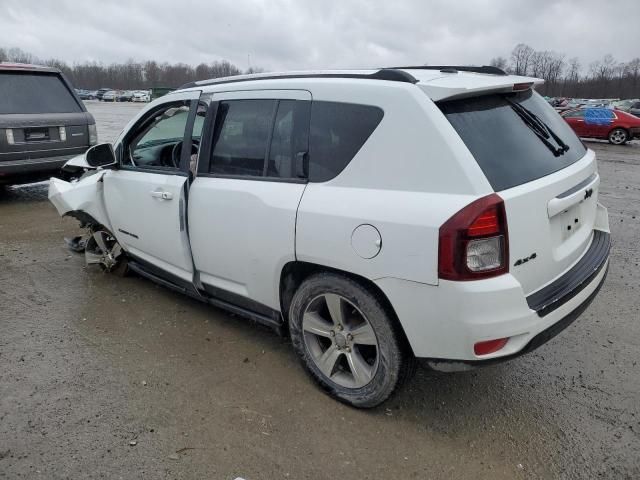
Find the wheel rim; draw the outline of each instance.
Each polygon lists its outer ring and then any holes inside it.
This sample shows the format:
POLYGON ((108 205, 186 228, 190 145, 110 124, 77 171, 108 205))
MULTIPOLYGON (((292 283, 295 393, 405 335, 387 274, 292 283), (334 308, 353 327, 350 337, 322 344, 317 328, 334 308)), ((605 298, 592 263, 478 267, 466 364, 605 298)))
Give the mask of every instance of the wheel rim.
POLYGON ((104 269, 108 271, 114 268, 118 262, 118 258, 121 254, 122 250, 119 244, 111 234, 103 230, 100 230, 93 233, 87 242, 85 249, 85 259, 87 264, 100 264, 104 269))
POLYGON ((314 364, 326 378, 340 386, 348 388, 360 388, 370 383, 377 371, 379 360, 379 350, 377 338, 373 329, 366 317, 352 302, 337 294, 327 293, 314 298, 308 305, 303 315, 302 328, 306 347, 314 364))
POLYGON ((611 139, 612 143, 619 144, 623 143, 626 139, 626 134, 624 131, 620 130, 615 130, 611 133, 610 137, 610 141, 611 139))

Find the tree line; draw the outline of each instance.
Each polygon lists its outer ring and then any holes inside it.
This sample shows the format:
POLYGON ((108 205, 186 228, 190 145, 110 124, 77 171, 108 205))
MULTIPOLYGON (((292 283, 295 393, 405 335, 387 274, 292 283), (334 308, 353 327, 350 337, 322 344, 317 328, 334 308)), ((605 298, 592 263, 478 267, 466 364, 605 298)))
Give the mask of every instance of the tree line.
POLYGON ((640 98, 640 58, 636 57, 627 62, 619 62, 610 54, 605 55, 602 59, 591 62, 585 68, 578 57, 566 58, 564 54, 546 50, 540 51, 534 49, 528 45, 521 43, 514 47, 508 59, 501 56, 495 57, 491 60, 490 64, 513 74, 537 77, 545 79, 545 84, 537 88, 540 93, 551 96, 582 98, 640 98))
POLYGON ((74 63, 70 65, 63 61, 56 59, 42 60, 18 48, 0 48, 0 61, 46 65, 58 68, 68 77, 76 88, 94 90, 105 87, 124 90, 141 89, 148 89, 154 87, 176 87, 192 81, 238 75, 245 73, 256 73, 262 70, 254 67, 244 71, 226 60, 204 63, 194 66, 183 63, 158 62, 151 60, 143 62, 137 62, 131 59, 123 63, 104 64, 97 62, 74 63))
MULTIPOLYGON (((584 67, 578 57, 568 58, 563 54, 547 50, 539 51, 521 42, 514 47, 508 59, 502 56, 494 57, 490 64, 514 74, 544 78, 545 84, 537 88, 544 95, 586 98, 640 98, 640 58, 635 58, 627 62, 618 62, 610 53, 584 67)), ((251 68, 244 71, 226 60, 200 64, 196 66, 180 63, 157 62, 153 60, 138 62, 131 59, 123 63, 104 64, 97 62, 75 63, 71 65, 56 59, 41 60, 18 48, 0 48, 0 61, 43 64, 60 68, 76 87, 93 90, 104 87, 119 89, 147 89, 153 87, 176 87, 192 81, 259 72, 263 69, 251 68)))

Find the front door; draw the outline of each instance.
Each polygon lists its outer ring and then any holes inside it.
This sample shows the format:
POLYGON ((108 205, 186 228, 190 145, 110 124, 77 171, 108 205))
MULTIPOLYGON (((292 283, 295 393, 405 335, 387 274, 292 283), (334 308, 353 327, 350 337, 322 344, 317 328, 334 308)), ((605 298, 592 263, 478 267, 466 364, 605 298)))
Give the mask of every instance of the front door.
POLYGON ((287 262, 295 260, 295 235, 296 211, 306 185, 303 163, 308 150, 310 95, 308 91, 285 91, 271 90, 215 93, 209 111, 212 117, 205 126, 196 179, 191 186, 189 197, 189 230, 194 262, 200 282, 206 291, 225 300, 264 314, 280 309, 278 292, 281 269, 287 262))
POLYGON ((120 243, 132 257, 158 268, 188 283, 192 282, 193 272, 192 261, 186 229, 186 191, 188 176, 188 161, 190 154, 186 149, 197 148, 197 143, 191 141, 191 132, 185 137, 187 126, 193 125, 199 92, 185 92, 171 97, 141 117, 127 132, 116 146, 120 166, 103 177, 106 207, 114 233, 120 243))
POLYGON ((576 134, 580 137, 584 137, 588 134, 587 130, 585 126, 584 117, 584 110, 575 110, 565 113, 562 115, 565 120, 572 128, 576 134))

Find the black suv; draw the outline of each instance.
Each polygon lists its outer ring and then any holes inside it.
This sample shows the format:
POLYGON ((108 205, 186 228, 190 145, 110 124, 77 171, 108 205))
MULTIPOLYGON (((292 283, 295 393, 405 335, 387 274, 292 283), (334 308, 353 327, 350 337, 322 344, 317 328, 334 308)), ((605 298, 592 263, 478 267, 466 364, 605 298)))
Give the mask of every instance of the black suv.
POLYGON ((25 183, 42 180, 60 172, 61 168, 67 160, 86 151, 88 147, 97 143, 97 135, 95 121, 75 92, 70 83, 58 69, 31 65, 0 63, 0 185, 25 183))

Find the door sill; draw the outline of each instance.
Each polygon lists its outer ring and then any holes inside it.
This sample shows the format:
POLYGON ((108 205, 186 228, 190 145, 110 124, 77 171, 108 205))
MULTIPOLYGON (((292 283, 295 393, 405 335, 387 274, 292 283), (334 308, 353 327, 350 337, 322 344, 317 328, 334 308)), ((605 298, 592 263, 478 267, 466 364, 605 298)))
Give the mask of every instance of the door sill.
POLYGON ((156 268, 149 268, 144 262, 137 259, 129 259, 129 268, 136 273, 143 277, 172 290, 188 295, 190 297, 229 312, 249 319, 255 322, 269 327, 275 330, 279 335, 283 335, 283 323, 282 318, 279 312, 264 306, 264 310, 268 309, 270 314, 259 312, 254 310, 223 299, 208 292, 201 292, 197 290, 193 284, 187 284, 180 280, 178 284, 173 278, 169 279, 167 274, 156 268))

